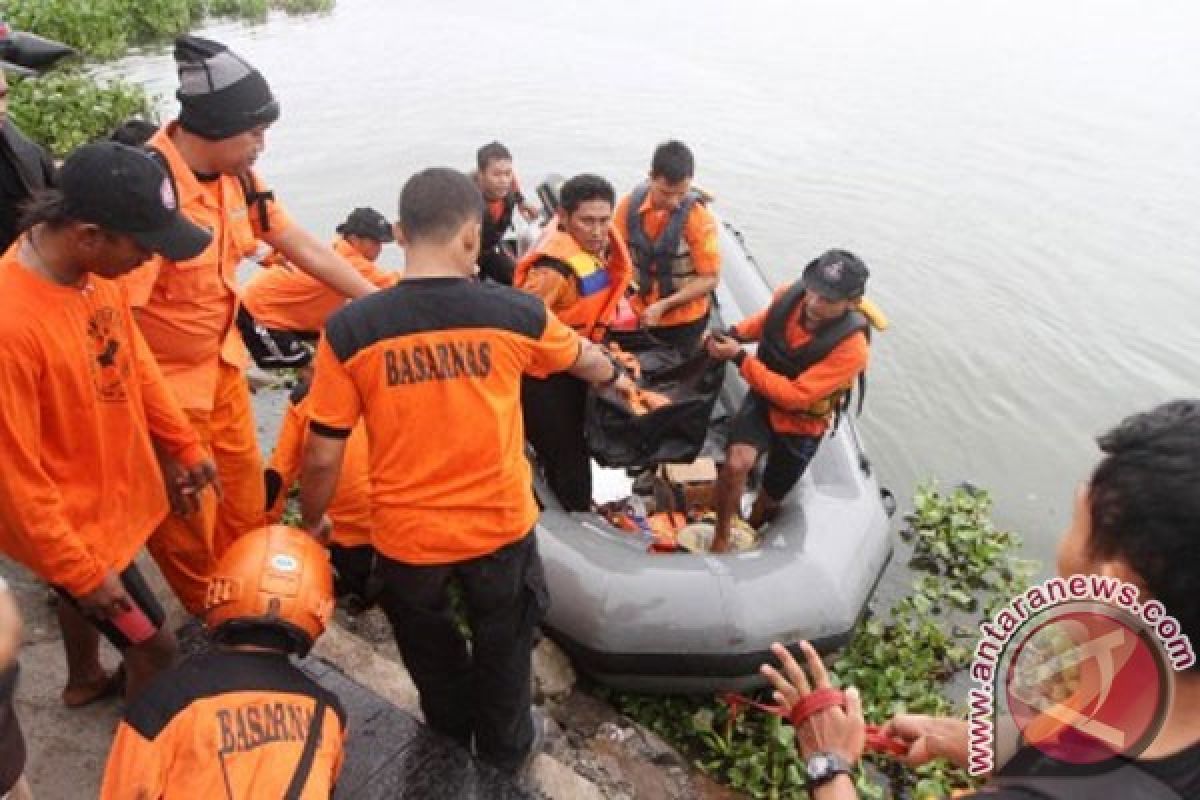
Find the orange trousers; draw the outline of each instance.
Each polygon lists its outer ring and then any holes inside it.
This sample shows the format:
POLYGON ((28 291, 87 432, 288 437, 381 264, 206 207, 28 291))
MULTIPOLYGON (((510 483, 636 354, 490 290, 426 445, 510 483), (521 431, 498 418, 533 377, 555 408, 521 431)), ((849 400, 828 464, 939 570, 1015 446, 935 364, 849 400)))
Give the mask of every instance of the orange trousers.
POLYGON ((201 510, 187 517, 169 515, 148 540, 147 547, 168 583, 187 610, 194 615, 202 614, 209 580, 217 560, 237 537, 265 524, 265 494, 262 457, 256 438, 256 428, 247 382, 240 369, 221 363, 212 412, 186 410, 187 415, 201 441, 215 461, 223 494, 219 502, 214 491, 205 491, 201 497, 201 510))

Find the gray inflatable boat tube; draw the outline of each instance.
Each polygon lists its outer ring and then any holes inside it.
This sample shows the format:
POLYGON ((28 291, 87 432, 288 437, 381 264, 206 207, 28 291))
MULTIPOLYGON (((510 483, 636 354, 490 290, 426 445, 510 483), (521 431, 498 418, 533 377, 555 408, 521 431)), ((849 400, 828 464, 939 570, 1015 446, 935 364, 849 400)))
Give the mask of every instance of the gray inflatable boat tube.
MULTIPOLYGON (((660 693, 682 693, 754 688, 764 685, 757 667, 771 658, 768 648, 773 641, 793 643, 806 638, 823 652, 846 644, 891 556, 889 517, 851 414, 844 414, 837 428, 829 432, 805 475, 784 502, 780 515, 766 529, 760 549, 740 554, 649 554, 637 539, 614 529, 597 514, 563 512, 543 483, 536 487, 545 507, 536 530, 551 600, 545 630, 571 657, 576 667, 602 684, 619 689, 660 693)), ((721 234, 723 263, 714 326, 734 323, 768 305, 772 290, 735 230, 723 224, 721 234)), ((720 401, 725 412, 736 409, 747 388, 731 368, 720 401)))

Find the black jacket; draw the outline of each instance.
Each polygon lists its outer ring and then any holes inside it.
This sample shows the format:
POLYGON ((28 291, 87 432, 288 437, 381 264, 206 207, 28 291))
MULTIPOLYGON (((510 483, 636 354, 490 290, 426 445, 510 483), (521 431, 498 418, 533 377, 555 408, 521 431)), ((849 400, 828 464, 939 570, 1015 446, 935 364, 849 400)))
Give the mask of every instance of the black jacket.
POLYGON ((34 191, 55 185, 55 168, 48 153, 19 130, 11 120, 6 120, 0 130, 0 158, 4 163, 0 165, 0 251, 6 250, 15 238, 20 211, 19 207, 34 191))

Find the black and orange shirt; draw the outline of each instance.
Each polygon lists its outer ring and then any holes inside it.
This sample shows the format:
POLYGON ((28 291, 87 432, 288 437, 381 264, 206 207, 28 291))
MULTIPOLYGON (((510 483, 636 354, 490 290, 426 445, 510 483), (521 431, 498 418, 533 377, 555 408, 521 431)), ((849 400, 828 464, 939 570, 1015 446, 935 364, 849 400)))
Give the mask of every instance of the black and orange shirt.
POLYGON ((0 417, 0 552, 26 565, 43 579, 79 597, 97 588, 109 570, 123 571, 168 512, 166 493, 150 437, 157 439, 171 455, 190 467, 205 457, 204 450, 175 401, 136 325, 120 284, 91 276, 79 287, 60 286, 37 274, 18 261, 19 240, 0 259, 0 417))
POLYGON ((423 565, 451 563, 485 555, 527 534, 539 514, 531 488, 531 470, 526 458, 520 402, 521 376, 543 377, 573 366, 582 346, 579 336, 546 310, 540 299, 515 289, 456 278, 406 279, 391 288, 357 300, 330 317, 316 356, 316 371, 309 401, 312 432, 329 437, 348 436, 361 415, 367 428, 372 498, 372 542, 378 552, 396 561, 423 565))
POLYGON ((300 762, 308 738, 315 730, 319 736, 309 775, 299 796, 307 800, 329 800, 343 761, 346 716, 336 696, 290 663, 288 656, 277 652, 217 651, 194 656, 161 676, 129 708, 119 726, 107 761, 100 800, 193 800, 197 798, 244 800, 284 797, 300 762), (317 726, 312 725, 319 700, 325 708, 317 726))

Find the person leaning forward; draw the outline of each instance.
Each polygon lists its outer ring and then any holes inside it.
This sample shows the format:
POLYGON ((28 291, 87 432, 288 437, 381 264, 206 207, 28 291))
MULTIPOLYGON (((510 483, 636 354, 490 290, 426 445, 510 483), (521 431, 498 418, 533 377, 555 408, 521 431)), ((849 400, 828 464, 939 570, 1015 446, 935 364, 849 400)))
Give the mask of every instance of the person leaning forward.
MULTIPOLYGON (((307 345, 316 342, 328 316, 346 303, 347 298, 312 275, 292 268, 284 263, 259 270, 245 286, 237 324, 248 350, 260 368, 270 369, 303 367, 311 363, 312 351, 307 345)), ((353 209, 338 227, 331 248, 377 288, 388 288, 401 277, 401 273, 382 270, 376 263, 384 244, 395 241, 392 226, 382 214, 368 206, 353 209)))
POLYGON ((63 703, 77 707, 120 687, 99 664, 97 630, 123 653, 126 696, 135 696, 155 673, 169 665, 175 653, 174 638, 162 626, 163 610, 138 571, 134 558, 168 512, 167 492, 159 471, 169 469, 179 496, 192 504, 200 499, 196 493, 215 480, 215 467, 169 390, 135 323, 120 284, 110 280, 139 266, 153 251, 178 260, 194 257, 209 244, 209 234, 180 215, 170 178, 146 152, 114 143, 87 145, 66 158, 58 189, 37 194, 24 219, 25 232, 0 260, 0 431, 0 449, 6 461, 0 473, 0 552, 22 563, 55 588, 62 599, 57 605, 69 670, 63 703))
POLYGON ((636 291, 630 301, 643 326, 659 339, 690 355, 698 346, 707 327, 711 294, 718 285, 721 261, 717 223, 698 192, 693 190, 694 156, 683 142, 672 140, 658 146, 653 155, 648 180, 620 200, 615 212, 615 225, 622 239, 627 243, 636 268, 636 291))
POLYGON ((746 480, 761 454, 767 455, 762 484, 748 522, 756 528, 769 520, 805 471, 842 399, 866 367, 869 353, 867 317, 856 310, 865 292, 868 270, 862 261, 847 251, 830 250, 807 265, 800 281, 776 293, 769 307, 732 327, 727 333, 708 336, 706 347, 710 357, 734 362, 750 390, 731 423, 726 459, 718 474, 716 527, 711 551, 720 553, 728 549, 733 515, 737 513, 746 480), (741 348, 744 342, 759 341, 758 355, 749 355, 741 348))
POLYGON ((533 297, 512 288, 473 281, 481 231, 482 195, 467 176, 448 168, 431 168, 412 176, 400 195, 399 237, 406 250, 406 277, 397 286, 354 302, 330 317, 318 348, 309 411, 311 422, 301 480, 302 524, 319 535, 328 526, 323 515, 336 484, 346 442, 360 416, 366 420, 372 488, 372 542, 379 556, 377 570, 383 589, 381 604, 390 620, 402 656, 418 689, 425 720, 436 730, 470 747, 473 738, 477 755, 507 771, 519 771, 530 754, 535 735, 530 693, 532 635, 548 603, 533 531, 539 512, 533 496, 519 404, 521 376, 568 371, 584 380, 632 392, 633 386, 599 347, 579 337, 533 297), (461 587, 472 638, 469 650, 451 614, 448 588, 452 581, 461 587))
POLYGON ((265 130, 277 119, 280 110, 262 74, 220 43, 185 35, 176 40, 175 58, 179 68, 181 112, 178 119, 159 130, 148 144, 175 178, 184 214, 213 232, 213 243, 198 256, 187 259, 155 258, 125 279, 138 323, 179 403, 215 459, 224 481, 221 502, 207 496, 199 514, 186 518, 169 517, 150 540, 150 550, 176 594, 193 615, 201 612, 211 565, 236 536, 259 525, 265 517, 262 463, 244 370, 247 365, 245 349, 234 323, 238 305, 236 270, 242 259, 255 251, 259 238, 277 249, 295 265, 350 297, 372 292, 376 288, 318 240, 294 224, 271 192, 263 191, 252 167, 264 145, 265 130))
MULTIPOLYGON (((615 193, 609 182, 596 175, 580 174, 565 182, 560 192, 561 206, 550 230, 518 264, 513 285, 540 297, 548 309, 583 337, 598 343, 603 341, 619 303, 630 284, 632 269, 628 252, 612 226, 615 193)), ((522 401, 525 428, 549 483, 565 510, 588 511, 592 500, 592 480, 589 455, 584 435, 587 384, 570 374, 561 373, 545 377, 529 376, 523 380, 522 401)))

